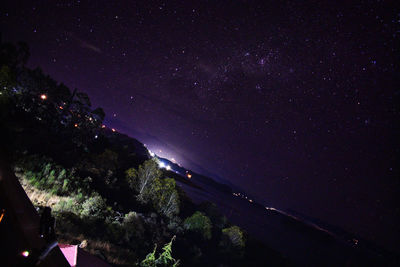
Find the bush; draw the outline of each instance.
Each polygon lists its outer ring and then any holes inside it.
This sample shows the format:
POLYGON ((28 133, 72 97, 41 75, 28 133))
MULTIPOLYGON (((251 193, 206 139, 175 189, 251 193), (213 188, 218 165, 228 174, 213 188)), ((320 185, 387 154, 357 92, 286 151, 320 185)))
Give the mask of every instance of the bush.
POLYGON ((233 227, 226 228, 222 230, 222 234, 220 243, 219 245, 223 253, 227 253, 235 257, 239 257, 239 258, 243 256, 245 245, 245 239, 244 232, 237 226, 231 226, 233 227))
POLYGON ((123 220, 122 225, 125 230, 124 240, 127 242, 131 242, 134 239, 143 239, 144 235, 145 229, 144 223, 141 217, 135 212, 132 211, 125 215, 123 220))
POLYGON ((81 210, 81 206, 75 198, 70 198, 66 200, 60 200, 54 207, 54 211, 59 212, 71 212, 77 214, 79 214, 81 210))
POLYGON ((212 225, 211 221, 204 213, 197 211, 192 215, 192 216, 185 219, 184 224, 184 228, 187 230, 196 232, 200 234, 203 238, 207 240, 211 239, 212 235, 212 225))
POLYGON ((95 195, 91 197, 86 200, 82 205, 82 210, 81 215, 95 218, 100 219, 104 219, 106 216, 107 212, 107 208, 105 200, 99 195, 97 194, 93 194, 95 195))

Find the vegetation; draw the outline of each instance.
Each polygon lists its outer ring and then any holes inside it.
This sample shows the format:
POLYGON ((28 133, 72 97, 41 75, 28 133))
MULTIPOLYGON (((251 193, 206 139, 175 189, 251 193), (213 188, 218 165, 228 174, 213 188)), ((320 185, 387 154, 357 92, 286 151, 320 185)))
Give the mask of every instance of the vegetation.
POLYGON ((210 219, 204 214, 202 212, 196 211, 192 216, 187 218, 184 222, 184 228, 187 230, 193 231, 199 233, 203 238, 207 240, 211 239, 212 235, 211 228, 212 230, 212 225, 210 219))
POLYGON ((231 226, 231 227, 223 229, 222 232, 221 240, 219 244, 220 248, 222 252, 228 254, 230 257, 239 258, 243 257, 244 253, 245 243, 245 235, 243 231, 237 226, 231 226))
POLYGON ((29 57, 29 48, 25 43, 14 44, 0 43, 0 126, 2 137, 0 152, 14 165, 15 171, 26 191, 37 207, 51 206, 56 217, 58 238, 63 242, 85 244, 83 248, 117 266, 176 266, 180 263, 185 266, 243 266, 264 261, 265 251, 272 255, 264 246, 246 238, 244 233, 238 226, 232 226, 215 205, 208 203, 196 206, 176 184, 175 180, 168 176, 168 172, 159 168, 157 160, 140 152, 143 147, 139 142, 131 142, 126 137, 103 126, 105 114, 101 108, 92 108, 88 95, 75 89, 71 91, 64 85, 53 80, 40 69, 28 69, 25 65, 29 57), (242 256, 233 262, 228 255, 239 251, 242 256), (168 242, 160 253, 156 257, 157 247, 168 242), (172 258, 172 244, 174 240, 174 254, 180 261, 172 258))
POLYGON ((155 245, 154 250, 146 256, 146 258, 141 262, 140 266, 145 267, 166 266, 178 267, 180 261, 173 258, 172 255, 172 243, 175 238, 175 236, 174 236, 169 243, 164 246, 162 250, 164 251, 158 255, 157 259, 155 256, 157 245, 155 245))

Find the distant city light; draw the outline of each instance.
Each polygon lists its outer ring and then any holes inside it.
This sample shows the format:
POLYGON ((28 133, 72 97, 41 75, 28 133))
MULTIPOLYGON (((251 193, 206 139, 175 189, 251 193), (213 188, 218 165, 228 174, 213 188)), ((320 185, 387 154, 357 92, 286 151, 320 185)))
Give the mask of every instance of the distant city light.
POLYGON ((113 127, 112 130, 111 128, 112 132, 116 132, 116 131, 113 127))
POLYGON ((189 173, 188 172, 187 176, 190 180, 192 177, 193 176, 189 173))
POLYGON ((74 127, 78 127, 78 124, 76 123, 75 122, 74 127))
POLYGON ((20 254, 24 257, 28 257, 30 253, 28 253, 30 252, 26 250, 24 251, 20 254))
POLYGON ((63 107, 61 106, 59 106, 59 109, 63 110, 63 107))
POLYGON ((169 165, 167 165, 166 168, 166 170, 171 170, 171 166, 169 165))
POLYGON ((41 96, 40 94, 40 98, 43 100, 46 100, 47 99, 47 95, 46 94, 42 94, 41 96))
POLYGON ((98 137, 98 135, 94 135, 96 136, 93 138, 97 139, 98 137))
POLYGON ((106 126, 104 124, 100 127, 102 128, 106 128, 106 126))
POLYGON ((160 168, 165 168, 166 166, 164 162, 160 161, 158 165, 159 165, 160 168))

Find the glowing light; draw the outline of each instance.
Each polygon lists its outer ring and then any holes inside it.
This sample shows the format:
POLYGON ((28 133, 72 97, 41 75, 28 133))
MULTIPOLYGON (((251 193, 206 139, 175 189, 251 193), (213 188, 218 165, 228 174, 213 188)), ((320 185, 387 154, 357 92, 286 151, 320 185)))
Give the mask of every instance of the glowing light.
POLYGON ((249 202, 252 203, 254 201, 251 199, 249 199, 249 202))
POLYGON ((158 164, 160 168, 165 168, 166 166, 164 162, 159 162, 159 164, 158 164))
POLYGON ((189 173, 188 172, 187 176, 190 180, 192 177, 193 176, 189 173))
POLYGON ((98 137, 98 135, 94 135, 96 136, 93 138, 97 139, 98 137))
POLYGON ((116 132, 116 131, 113 127, 112 130, 111 128, 112 132, 116 132))
POLYGON ((46 100, 47 99, 47 95, 46 94, 42 94, 41 96, 40 94, 40 98, 43 100, 46 100))
POLYGON ((5 210, 3 209, 2 209, 0 217, 0 222, 1 222, 5 214, 5 210))
POLYGON ((75 122, 74 127, 78 127, 78 124, 76 123, 75 122))
POLYGON ((106 126, 104 124, 100 127, 102 128, 106 128, 106 126))
POLYGON ((21 255, 24 257, 28 257, 30 253, 28 253, 30 252, 26 250, 22 252, 21 251, 21 255))
POLYGON ((171 166, 169 165, 167 165, 166 168, 166 170, 171 170, 171 166))
POLYGON ((155 156, 155 152, 154 154, 149 148, 148 151, 151 157, 154 157, 155 156))
POLYGON ((59 106, 59 109, 63 110, 63 107, 61 106, 59 106))

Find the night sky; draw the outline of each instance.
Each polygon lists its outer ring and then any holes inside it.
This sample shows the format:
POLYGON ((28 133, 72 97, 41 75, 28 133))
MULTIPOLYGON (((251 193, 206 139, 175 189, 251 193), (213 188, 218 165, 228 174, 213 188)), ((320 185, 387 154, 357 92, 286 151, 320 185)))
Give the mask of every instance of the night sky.
POLYGON ((213 173, 241 187, 263 204, 282 209, 291 209, 341 227, 393 250, 399 250, 397 242, 400 234, 398 203, 400 190, 398 157, 400 136, 398 99, 400 95, 398 74, 400 54, 400 9, 388 1, 289 1, 180 1, 93 1, 4 1, 0 10, 2 37, 4 41, 26 41, 31 49, 30 67, 39 66, 52 77, 68 86, 88 93, 94 107, 102 106, 107 114, 105 124, 140 140, 160 156, 175 160, 182 165, 205 174, 213 173))

